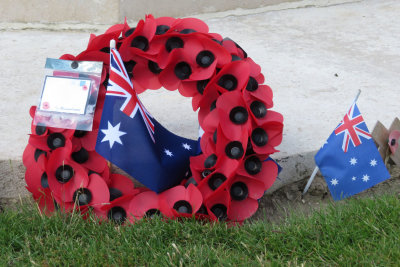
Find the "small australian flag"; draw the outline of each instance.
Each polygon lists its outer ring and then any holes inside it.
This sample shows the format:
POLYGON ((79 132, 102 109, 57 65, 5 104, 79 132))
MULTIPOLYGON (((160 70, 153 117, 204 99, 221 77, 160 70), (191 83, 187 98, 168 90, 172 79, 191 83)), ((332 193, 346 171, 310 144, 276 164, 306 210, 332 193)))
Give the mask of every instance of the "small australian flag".
POLYGON ((339 200, 357 194, 389 178, 390 174, 386 168, 370 134, 356 103, 353 103, 349 110, 325 143, 315 156, 315 161, 327 183, 334 200, 339 200))

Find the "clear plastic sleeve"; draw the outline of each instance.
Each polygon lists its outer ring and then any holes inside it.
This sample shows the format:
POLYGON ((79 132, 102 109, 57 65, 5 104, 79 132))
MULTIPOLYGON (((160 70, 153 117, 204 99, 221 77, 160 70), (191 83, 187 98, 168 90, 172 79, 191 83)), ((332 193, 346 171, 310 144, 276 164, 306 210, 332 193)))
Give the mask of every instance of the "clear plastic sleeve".
POLYGON ((101 79, 103 64, 102 62, 88 61, 75 61, 47 58, 45 68, 45 76, 41 93, 34 119, 34 125, 44 125, 42 126, 88 131, 92 131, 93 120, 101 79))

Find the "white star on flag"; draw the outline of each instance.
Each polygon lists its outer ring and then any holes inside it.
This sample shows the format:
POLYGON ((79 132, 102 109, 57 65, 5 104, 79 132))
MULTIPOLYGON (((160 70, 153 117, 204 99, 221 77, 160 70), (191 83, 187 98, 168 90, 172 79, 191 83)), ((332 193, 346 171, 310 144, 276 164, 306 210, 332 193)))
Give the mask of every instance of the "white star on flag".
POLYGON ((336 178, 331 180, 331 184, 335 186, 338 184, 338 180, 336 178))
POLYGON ((120 144, 123 145, 123 144, 120 138, 121 136, 126 134, 126 132, 119 131, 120 125, 122 123, 118 123, 116 126, 112 126, 112 125, 108 120, 108 129, 103 129, 101 130, 105 135, 101 142, 104 142, 109 141, 110 149, 112 148, 115 142, 120 144))
POLYGON ((370 165, 373 167, 375 167, 377 164, 377 160, 373 159, 370 161, 370 165))
POLYGON ((353 175, 352 180, 355 181, 356 179, 355 175, 354 177, 353 175))
POLYGON ((369 181, 369 177, 366 173, 365 175, 363 175, 362 179, 364 182, 368 182, 369 181))
POLYGON ((166 149, 164 149, 164 152, 167 156, 172 157, 173 155, 173 154, 170 150, 166 149))
POLYGON ((191 146, 189 144, 185 143, 182 144, 182 145, 184 149, 189 150, 191 150, 191 146))
POLYGON ((350 159, 350 164, 353 165, 357 164, 357 159, 353 157, 353 158, 350 159))

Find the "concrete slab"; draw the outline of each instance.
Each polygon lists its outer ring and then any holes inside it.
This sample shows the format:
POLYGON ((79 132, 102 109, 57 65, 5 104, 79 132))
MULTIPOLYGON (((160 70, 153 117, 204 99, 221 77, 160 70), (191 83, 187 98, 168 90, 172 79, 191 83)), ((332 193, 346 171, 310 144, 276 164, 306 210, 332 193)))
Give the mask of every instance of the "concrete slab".
MULTIPOLYGON (((358 89, 363 90, 358 103, 370 130, 378 119, 387 126, 400 112, 400 78, 398 74, 400 70, 400 15, 400 2, 395 0, 380 1, 369 0, 339 5, 274 11, 256 10, 251 14, 238 14, 215 17, 211 15, 203 16, 212 31, 237 41, 262 68, 266 81, 272 88, 274 92, 275 109, 283 114, 285 118, 284 139, 279 152, 273 156, 279 159, 284 169, 279 180, 271 191, 285 184, 308 175, 313 166, 313 151, 317 150, 341 119, 352 101, 358 89)), ((9 159, 15 160, 20 159, 27 142, 30 123, 28 112, 30 106, 37 103, 43 77, 43 68, 46 57, 58 57, 65 53, 76 54, 85 49, 89 36, 88 32, 59 30, 55 31, 31 30, 14 31, 4 30, 0 32, 0 74, 0 86, 2 94, 0 101, 0 160, 6 165, 9 159)), ((195 137, 197 133, 196 124, 196 114, 191 111, 190 101, 176 94, 162 90, 143 95, 143 100, 150 111, 172 131, 188 137, 195 137)), ((0 177, 7 175, 0 169, 0 177)))

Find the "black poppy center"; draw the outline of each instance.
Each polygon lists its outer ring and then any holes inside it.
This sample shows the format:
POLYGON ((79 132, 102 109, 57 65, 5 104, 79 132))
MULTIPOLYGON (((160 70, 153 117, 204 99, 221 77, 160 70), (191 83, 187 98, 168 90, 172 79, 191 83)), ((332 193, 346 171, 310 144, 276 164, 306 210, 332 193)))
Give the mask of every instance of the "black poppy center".
POLYGON ((59 166, 56 171, 56 179, 61 183, 65 183, 69 181, 73 176, 74 174, 74 170, 71 166, 67 165, 61 165, 63 166, 59 166))
POLYGON ((192 72, 191 68, 189 64, 185 62, 178 62, 180 63, 176 64, 174 71, 178 79, 183 80, 188 79, 192 73, 192 72))
POLYGON ((158 25, 156 29, 156 35, 161 35, 167 32, 170 28, 168 25, 158 25))
POLYGON ((268 136, 264 129, 260 128, 255 128, 257 129, 254 129, 251 135, 251 138, 253 142, 255 145, 260 147, 266 145, 268 141, 268 136))
POLYGON ((218 82, 218 85, 224 88, 229 91, 232 91, 236 89, 238 84, 236 77, 230 74, 226 74, 221 77, 218 82))
POLYGON ((263 103, 259 101, 253 101, 250 106, 250 108, 255 117, 260 119, 261 118, 265 117, 267 113, 267 109, 264 103, 263 103))
POLYGON ((261 170, 262 166, 262 164, 259 158, 255 156, 250 156, 252 157, 247 158, 244 165, 245 169, 250 175, 254 175, 258 174, 261 170))
POLYGON ((89 152, 85 149, 82 147, 79 151, 75 152, 74 151, 71 155, 74 161, 81 164, 85 162, 89 159, 89 152))
POLYGON ((157 209, 148 209, 150 210, 146 211, 144 217, 149 218, 153 218, 155 216, 160 216, 161 214, 161 212, 157 209))
POLYGON ((217 156, 214 154, 213 154, 206 158, 206 160, 204 162, 204 167, 208 169, 209 168, 211 168, 216 164, 217 160, 217 156))
POLYGON ((40 155, 44 154, 46 157, 47 153, 45 151, 38 149, 36 149, 34 153, 34 158, 36 162, 37 162, 40 156, 40 155))
POLYGON ((196 61, 199 66, 204 68, 208 67, 214 62, 215 58, 214 54, 210 51, 206 50, 204 50, 197 54, 196 61))
POLYGON ((148 63, 148 67, 151 72, 155 74, 159 74, 162 70, 156 62, 149 60, 148 63))
POLYGON ((169 52, 176 48, 182 48, 184 45, 184 43, 182 39, 178 37, 172 37, 168 39, 165 45, 166 50, 169 52))
POLYGON ((86 135, 87 132, 82 130, 75 130, 74 135, 74 137, 80 138, 86 135))
POLYGON ((115 188, 109 188, 110 196, 110 201, 112 201, 122 196, 123 194, 119 189, 115 188))
POLYGON ((242 182, 237 182, 233 184, 230 189, 230 194, 232 198, 232 199, 240 201, 246 199, 248 196, 248 188, 246 184, 242 182))
POLYGON ((217 130, 215 130, 213 134, 213 140, 216 145, 217 142, 217 130))
POLYGON ((204 80, 197 81, 196 85, 198 93, 199 92, 202 96, 203 94, 205 89, 210 80, 208 79, 204 80))
POLYGON ((55 149, 61 147, 63 147, 65 144, 65 137, 60 133, 53 133, 52 135, 51 133, 47 139, 47 145, 48 145, 50 149, 55 149))
POLYGON ((108 213, 108 218, 116 223, 121 224, 126 220, 126 212, 123 208, 119 206, 114 206, 116 207, 111 208, 108 213))
POLYGON ((43 188, 47 188, 49 187, 48 182, 48 177, 46 172, 43 172, 42 176, 41 177, 41 185, 43 188))
POLYGON ((391 141, 390 145, 393 146, 396 144, 396 139, 393 138, 391 141))
POLYGON ((225 152, 228 157, 234 159, 239 159, 243 156, 244 152, 242 144, 238 141, 233 141, 229 143, 228 143, 225 149, 225 152))
POLYGON ((227 178, 223 174, 219 173, 216 173, 212 175, 208 181, 208 183, 209 187, 213 190, 215 190, 219 187, 225 182, 227 178))
POLYGON ((215 100, 211 103, 210 108, 210 112, 213 111, 216 107, 216 101, 218 100, 215 100))
POLYGON ((137 28, 134 27, 132 28, 131 28, 125 32, 125 37, 127 37, 131 35, 135 30, 137 28))
POLYGON ((197 32, 193 29, 184 29, 179 32, 182 34, 187 34, 195 32, 197 32))
POLYGON ((190 184, 192 184, 196 186, 198 185, 196 181, 192 176, 191 178, 190 178, 186 181, 185 185, 186 189, 190 184))
POLYGON ((149 47, 149 43, 147 38, 143 36, 137 36, 132 40, 131 45, 131 47, 135 47, 143 51, 147 51, 149 47))
POLYGON ((80 206, 87 205, 91 202, 92 198, 92 195, 90 191, 86 188, 80 188, 74 192, 73 197, 74 202, 78 204, 80 206))
POLYGON ((258 89, 258 83, 256 79, 252 77, 250 77, 246 87, 246 91, 247 90, 252 92, 258 89))
POLYGON ((35 133, 38 135, 43 135, 46 131, 46 127, 42 125, 38 125, 40 124, 36 125, 35 129, 35 133))
POLYGON ((202 173, 201 173, 203 178, 204 178, 211 174, 212 172, 212 170, 211 170, 205 169, 207 170, 202 171, 202 173))
POLYGON ((210 209, 212 213, 216 216, 218 220, 223 221, 227 219, 227 207, 225 205, 221 204, 216 204, 210 209))
POLYGON ((179 200, 181 201, 178 201, 174 204, 173 208, 180 213, 192 213, 192 207, 189 202, 188 202, 184 200, 179 200))
POLYGON ((235 107, 231 110, 229 115, 230 119, 233 123, 238 124, 238 125, 246 123, 248 119, 248 114, 247 109, 241 106, 236 106, 238 107, 235 107))

